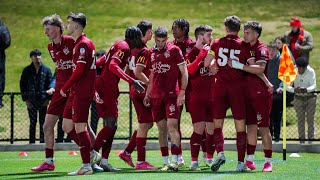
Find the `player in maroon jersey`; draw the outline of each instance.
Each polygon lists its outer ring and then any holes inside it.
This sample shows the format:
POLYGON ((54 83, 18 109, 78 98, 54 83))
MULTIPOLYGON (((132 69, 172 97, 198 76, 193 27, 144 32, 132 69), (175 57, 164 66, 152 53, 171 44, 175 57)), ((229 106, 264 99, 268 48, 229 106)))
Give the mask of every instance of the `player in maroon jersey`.
POLYGON ((97 78, 96 83, 96 90, 99 95, 99 97, 103 100, 102 104, 97 104, 97 109, 99 117, 102 117, 104 122, 104 127, 97 136, 96 141, 94 145, 94 150, 99 151, 101 147, 105 147, 102 150, 102 157, 100 165, 105 171, 118 171, 119 169, 112 167, 108 162, 109 154, 112 146, 113 138, 117 128, 118 108, 118 103, 119 89, 118 85, 120 78, 128 82, 133 88, 139 92, 144 92, 144 87, 140 83, 141 81, 135 79, 126 74, 123 70, 126 65, 132 49, 142 47, 142 35, 141 31, 138 27, 132 26, 127 28, 125 34, 125 40, 117 42, 111 47, 108 53, 98 60, 98 66, 103 66, 103 70, 101 75, 97 78))
MULTIPOLYGON (((145 161, 146 157, 146 150, 145 150, 147 134, 149 130, 153 125, 153 121, 151 112, 151 108, 144 106, 143 101, 146 93, 139 93, 133 88, 135 87, 130 87, 130 96, 134 105, 137 114, 138 122, 138 128, 134 132, 125 150, 118 153, 119 157, 131 166, 139 170, 151 169, 152 170, 157 169, 156 167, 151 165, 149 162, 145 161), (132 161, 131 154, 136 146, 137 148, 137 162, 135 166, 132 161)), ((137 26, 141 31, 143 36, 142 40, 143 46, 142 48, 136 48, 131 51, 131 55, 128 66, 126 67, 129 71, 129 74, 132 78, 141 80, 147 88, 149 82, 149 78, 151 66, 150 57, 150 52, 146 45, 146 44, 152 37, 152 23, 143 19, 137 26)))
MULTIPOLYGON (((54 160, 53 162, 54 154, 54 127, 57 121, 63 114, 65 106, 66 106, 67 98, 65 98, 60 95, 60 91, 61 87, 65 84, 70 77, 72 73, 74 66, 72 62, 72 52, 74 45, 74 41, 71 36, 63 35, 64 27, 63 23, 59 15, 54 14, 46 17, 42 20, 42 24, 45 30, 45 33, 50 40, 53 40, 48 45, 48 50, 50 54, 52 59, 56 65, 56 84, 55 88, 49 89, 50 93, 54 93, 52 98, 46 114, 45 122, 43 127, 45 136, 45 148, 46 160, 40 166, 32 168, 33 171, 53 170, 55 169, 54 160)), ((68 115, 71 120, 71 111, 68 115)))
POLYGON ((83 31, 87 23, 86 16, 82 13, 70 13, 67 18, 67 29, 69 34, 73 37, 75 44, 73 51, 73 55, 72 59, 74 65, 75 63, 75 68, 71 76, 68 81, 64 84, 60 91, 60 93, 63 97, 67 97, 67 92, 70 91, 70 95, 72 98, 68 97, 68 102, 72 101, 72 121, 64 119, 63 123, 63 127, 64 131, 68 133, 71 131, 75 130, 77 134, 82 160, 82 165, 80 169, 67 174, 70 175, 84 175, 93 173, 90 162, 91 141, 87 127, 89 110, 94 94, 94 84, 96 76, 95 51, 94 43, 83 34, 83 31))
POLYGON ((191 170, 201 170, 198 164, 198 157, 200 145, 202 142, 202 138, 206 126, 207 137, 205 143, 206 143, 207 151, 206 159, 205 163, 209 166, 212 164, 213 160, 214 145, 213 144, 213 136, 214 128, 212 107, 213 103, 212 92, 214 83, 214 79, 213 75, 208 68, 203 65, 204 60, 210 48, 211 43, 212 39, 212 28, 207 25, 200 25, 195 29, 196 43, 192 49, 186 56, 189 63, 187 67, 189 75, 189 85, 191 85, 189 108, 189 110, 192 120, 194 130, 192 135, 190 139, 191 155, 191 164, 189 168, 191 170))
POLYGON ((248 72, 246 83, 247 91, 247 123, 248 140, 247 147, 247 156, 246 166, 252 170, 256 169, 254 162, 254 154, 256 147, 258 126, 260 134, 261 134, 265 157, 265 162, 262 172, 272 172, 272 166, 271 162, 272 152, 272 139, 269 128, 270 124, 270 115, 272 103, 272 85, 266 77, 268 68, 266 68, 269 60, 267 46, 258 40, 262 31, 262 24, 256 21, 248 21, 244 26, 244 41, 247 43, 244 48, 245 52, 244 53, 247 64, 246 65, 236 61, 229 60, 229 65, 234 68, 248 72))
POLYGON ((205 59, 204 66, 208 67, 213 64, 211 68, 214 73, 216 73, 215 78, 216 79, 213 92, 213 96, 214 102, 213 106, 214 130, 214 138, 215 150, 217 151, 218 155, 211 167, 211 171, 216 171, 225 163, 226 159, 224 153, 224 139, 222 130, 227 108, 230 106, 233 115, 237 136, 236 144, 238 152, 238 160, 237 171, 243 171, 245 168, 244 161, 246 145, 245 105, 245 97, 240 95, 244 93, 243 88, 245 80, 243 71, 231 68, 227 64, 229 58, 232 58, 244 63, 244 58, 241 57, 241 46, 242 42, 238 35, 240 28, 240 19, 236 16, 227 16, 224 21, 226 33, 225 37, 215 40, 211 46, 211 50, 205 59), (215 68, 219 68, 219 72, 216 72, 215 68))
POLYGON ((144 103, 146 105, 151 105, 151 109, 154 122, 157 123, 159 134, 159 142, 165 165, 161 169, 162 171, 173 170, 178 170, 178 157, 180 150, 179 148, 180 144, 180 137, 178 129, 179 124, 180 110, 179 106, 183 104, 185 100, 185 89, 188 83, 188 76, 185 62, 181 50, 176 46, 171 43, 167 42, 168 38, 168 32, 166 28, 158 27, 155 31, 154 36, 156 45, 151 50, 151 54, 152 72, 149 78, 149 83, 144 103), (171 144, 172 162, 169 164, 168 155, 168 130, 171 138, 171 144), (180 72, 181 74, 181 86, 180 91, 178 85, 178 77, 180 72))
MULTIPOLYGON (((184 19, 180 18, 174 21, 172 25, 172 32, 174 37, 173 44, 179 47, 180 48, 185 59, 186 59, 186 54, 189 53, 195 44, 195 43, 189 36, 189 29, 190 25, 188 21, 184 19)), ((178 165, 181 166, 185 165, 182 154, 182 148, 180 145, 180 151, 178 159, 178 165)), ((189 95, 190 87, 188 86, 185 93, 186 95, 186 109, 187 113, 188 111, 187 103, 189 99, 189 95)), ((205 150, 205 143, 202 143, 202 149, 205 150)), ((180 137, 182 137, 180 126, 179 125, 179 129, 180 137)), ((183 106, 179 107, 182 113, 183 107, 183 106)), ((181 117, 180 118, 179 116, 179 122, 181 119, 181 117)), ((180 86, 180 82, 179 80, 179 84, 180 86)), ((181 116, 181 112, 180 114, 180 116, 181 116)), ((206 138, 202 139, 205 140, 205 139, 206 138)))

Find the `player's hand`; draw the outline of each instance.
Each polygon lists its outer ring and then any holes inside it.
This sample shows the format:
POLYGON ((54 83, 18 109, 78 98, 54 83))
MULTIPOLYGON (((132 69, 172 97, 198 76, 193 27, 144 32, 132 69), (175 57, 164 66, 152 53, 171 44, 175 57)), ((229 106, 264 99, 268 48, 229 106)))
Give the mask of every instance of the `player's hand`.
POLYGON ((98 93, 98 92, 95 91, 94 98, 93 99, 96 103, 101 104, 105 103, 104 102, 100 97, 98 93))
POLYGON ((141 85, 145 84, 141 81, 139 80, 134 80, 133 79, 132 84, 135 89, 136 90, 140 93, 141 93, 146 89, 141 85))
POLYGON ((62 88, 60 91, 60 93, 62 97, 67 97, 67 96, 66 92, 65 94, 62 88))
POLYGON ((185 90, 180 90, 180 92, 177 98, 177 104, 178 106, 182 106, 185 102, 185 90))
POLYGON ((147 107, 150 107, 150 97, 147 95, 146 95, 143 100, 143 104, 147 107))
POLYGON ((204 59, 207 55, 210 49, 210 46, 208 45, 204 45, 202 49, 200 51, 198 55, 200 59, 204 59))
POLYGON ((53 95, 53 94, 55 91, 55 89, 53 88, 51 88, 45 92, 49 95, 53 95))
POLYGON ((236 69, 243 70, 244 64, 243 64, 236 60, 232 59, 228 59, 228 63, 229 67, 236 69))
POLYGON ((218 73, 219 69, 217 65, 216 66, 216 62, 215 64, 213 60, 211 64, 210 62, 209 68, 210 72, 214 75, 218 73))
POLYGON ((279 94, 283 93, 283 89, 282 88, 278 88, 276 91, 278 95, 279 94))

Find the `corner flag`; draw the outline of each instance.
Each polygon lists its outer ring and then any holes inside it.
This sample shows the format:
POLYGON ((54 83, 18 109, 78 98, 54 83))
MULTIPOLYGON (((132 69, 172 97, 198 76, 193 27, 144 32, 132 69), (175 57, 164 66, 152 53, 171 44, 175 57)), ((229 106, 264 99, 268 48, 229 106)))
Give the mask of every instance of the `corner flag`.
POLYGON ((278 77, 283 83, 283 160, 286 160, 286 86, 291 84, 295 79, 297 75, 297 73, 293 62, 293 58, 286 44, 284 44, 283 47, 280 59, 280 63, 278 73, 278 77))

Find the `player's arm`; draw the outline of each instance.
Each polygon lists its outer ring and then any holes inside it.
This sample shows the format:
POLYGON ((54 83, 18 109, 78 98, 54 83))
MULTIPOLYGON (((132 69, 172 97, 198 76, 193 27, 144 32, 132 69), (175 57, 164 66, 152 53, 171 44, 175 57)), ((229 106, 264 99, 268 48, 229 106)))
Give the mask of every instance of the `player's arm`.
POLYGON ((121 60, 117 57, 112 57, 109 66, 109 70, 114 74, 120 78, 133 85, 135 89, 139 92, 143 92, 144 90, 143 86, 142 86, 138 80, 135 80, 132 78, 122 70, 119 66, 119 65, 121 62, 121 60))
POLYGON ((151 72, 149 76, 149 83, 147 87, 146 94, 144 98, 143 102, 146 107, 150 107, 150 98, 152 87, 153 78, 154 74, 153 75, 152 69, 150 70, 151 72))
POLYGON ((126 65, 124 71, 126 74, 130 76, 130 70, 128 65, 126 65))
POLYGON ((192 60, 193 62, 187 65, 187 70, 190 75, 191 75, 195 74, 198 70, 200 66, 201 62, 206 56, 208 53, 210 47, 206 45, 200 50, 200 52, 196 58, 194 59, 196 60, 192 60))
POLYGON ((145 67, 141 65, 137 64, 136 69, 135 67, 134 73, 137 79, 141 81, 146 85, 148 86, 149 82, 149 79, 148 78, 143 71, 144 71, 145 67))
POLYGON ((178 65, 181 75, 181 80, 180 91, 178 95, 177 102, 178 106, 180 106, 184 104, 185 100, 185 91, 188 84, 188 71, 185 63, 184 62, 179 64, 178 65))
POLYGON ((99 68, 97 67, 102 68, 104 64, 106 59, 106 55, 101 56, 100 58, 96 60, 96 67, 99 68))
POLYGON ((85 72, 85 69, 87 65, 87 62, 84 60, 88 59, 88 56, 89 52, 85 52, 88 50, 87 45, 83 43, 84 44, 80 44, 78 50, 81 52, 76 52, 75 56, 74 58, 78 61, 76 61, 77 63, 75 68, 71 76, 64 86, 61 88, 60 93, 63 97, 66 97, 66 93, 71 87, 71 86, 77 82, 78 82, 85 72))

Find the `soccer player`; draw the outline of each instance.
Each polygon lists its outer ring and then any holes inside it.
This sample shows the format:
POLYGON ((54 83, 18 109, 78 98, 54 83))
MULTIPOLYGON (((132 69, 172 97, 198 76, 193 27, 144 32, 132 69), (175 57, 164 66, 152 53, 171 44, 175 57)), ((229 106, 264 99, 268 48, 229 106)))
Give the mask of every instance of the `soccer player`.
POLYGON ((128 75, 123 71, 126 65, 132 49, 142 47, 142 32, 138 27, 132 26, 127 28, 125 32, 125 40, 120 41, 115 43, 110 49, 108 53, 98 60, 97 66, 103 66, 103 70, 101 75, 97 78, 96 83, 96 90, 99 97, 103 100, 102 104, 97 104, 97 109, 99 116, 103 118, 104 123, 104 127, 97 136, 96 141, 94 145, 94 150, 99 151, 102 146, 102 157, 100 165, 105 171, 119 171, 120 169, 112 167, 108 162, 109 153, 111 149, 114 136, 117 128, 118 108, 118 103, 119 89, 118 85, 120 78, 124 80, 130 84, 133 88, 139 92, 144 92, 144 87, 140 83, 140 81, 134 79, 128 75))
MULTIPOLYGON (((146 93, 139 93, 133 88, 135 87, 130 87, 130 95, 137 113, 138 123, 138 128, 134 132, 125 150, 120 152, 119 157, 131 166, 134 167, 131 156, 131 154, 136 146, 137 148, 137 162, 135 167, 138 170, 152 169, 151 170, 157 169, 156 167, 151 165, 149 162, 145 161, 146 157, 146 150, 145 150, 147 134, 149 129, 153 126, 153 121, 151 112, 151 108, 144 106, 143 101, 146 93)), ((142 20, 137 26, 141 31, 143 36, 142 40, 143 46, 142 48, 136 48, 131 51, 131 55, 128 66, 126 67, 130 70, 129 74, 132 78, 140 80, 144 83, 146 88, 148 86, 149 80, 148 78, 150 74, 151 65, 150 58, 150 52, 146 45, 146 44, 152 37, 152 23, 148 21, 142 20)))
POLYGON ((245 65, 240 62, 230 60, 228 63, 234 68, 248 72, 246 83, 248 100, 247 101, 247 127, 248 137, 246 166, 252 170, 256 169, 254 162, 254 154, 257 142, 257 134, 258 126, 260 134, 261 134, 265 157, 265 162, 262 172, 272 172, 272 166, 271 162, 272 152, 272 140, 269 127, 270 125, 270 115, 272 103, 272 93, 269 92, 272 87, 266 77, 268 68, 266 68, 269 59, 267 46, 258 40, 262 31, 262 25, 257 21, 248 21, 244 26, 244 41, 247 43, 244 49, 245 51, 244 55, 248 65, 245 65))
POLYGON ((168 38, 168 29, 161 27, 159 27, 154 31, 155 45, 151 50, 151 54, 152 72, 149 78, 149 84, 144 102, 145 105, 151 105, 151 108, 153 119, 157 124, 159 133, 159 142, 164 162, 164 165, 161 171, 166 171, 171 170, 178 171, 178 160, 180 141, 180 135, 178 130, 180 113, 180 106, 185 102, 185 90, 188 83, 188 75, 184 58, 180 49, 171 43, 167 42, 168 38), (171 138, 171 144, 172 162, 169 164, 168 153, 168 137, 167 139, 168 130, 171 138), (180 72, 181 74, 181 86, 179 91, 178 82, 178 77, 180 72))
POLYGON ((202 139, 203 133, 207 133, 206 143, 207 151, 206 160, 205 162, 209 167, 212 163, 214 149, 213 146, 213 137, 214 127, 212 109, 213 102, 212 95, 212 91, 214 83, 213 73, 211 73, 209 69, 203 65, 204 60, 209 51, 212 39, 212 28, 207 25, 200 25, 195 29, 196 43, 192 50, 187 55, 187 62, 190 62, 187 67, 189 75, 189 85, 191 85, 189 108, 189 110, 192 120, 194 130, 191 136, 190 140, 191 154, 191 158, 192 162, 189 168, 191 170, 201 170, 198 164, 198 159, 200 144, 202 143, 202 139), (206 132, 204 131, 206 126, 206 132))
POLYGON ((67 97, 67 92, 70 91, 72 98, 68 98, 69 103, 72 99, 72 121, 65 119, 63 121, 63 127, 64 131, 68 133, 75 129, 78 138, 80 151, 82 159, 82 165, 80 169, 67 174, 70 175, 84 175, 93 173, 90 162, 90 158, 91 142, 87 126, 88 122, 89 109, 94 95, 94 91, 96 75, 95 47, 92 41, 86 37, 83 33, 85 27, 87 22, 86 17, 83 13, 71 13, 67 16, 67 27, 68 33, 72 36, 75 43, 73 51, 73 64, 75 64, 75 68, 70 78, 63 86, 60 91, 60 93, 63 97, 67 97))
POLYGON ((237 171, 243 171, 245 168, 244 161, 246 146, 246 136, 245 113, 245 100, 242 94, 244 93, 243 88, 245 81, 243 71, 231 68, 227 64, 229 58, 236 59, 244 64, 244 58, 240 58, 241 52, 241 46, 242 42, 238 35, 240 28, 240 18, 236 16, 227 16, 224 21, 226 33, 225 37, 215 40, 211 46, 211 50, 205 59, 204 66, 209 68, 212 63, 211 68, 212 72, 216 73, 213 93, 214 105, 213 103, 214 115, 214 140, 215 148, 218 154, 218 156, 213 163, 211 167, 211 171, 216 171, 225 163, 226 159, 224 153, 224 139, 222 130, 227 109, 230 105, 233 116, 237 135, 236 145, 238 152, 238 160, 237 171), (215 72, 218 67, 219 71, 215 72))
MULTIPOLYGON (((40 166, 32 168, 33 171, 38 171, 51 170, 51 171, 55 169, 54 158, 54 127, 57 121, 62 115, 67 115, 63 117, 71 119, 71 110, 69 114, 64 114, 64 110, 66 105, 67 99, 60 95, 60 90, 70 77, 72 73, 74 66, 72 62, 72 57, 74 45, 74 39, 70 36, 63 35, 64 27, 63 23, 59 15, 54 14, 44 18, 42 21, 42 24, 45 30, 45 33, 51 41, 48 45, 48 50, 50 54, 52 59, 56 65, 56 84, 54 89, 50 89, 50 93, 54 93, 52 98, 46 114, 44 126, 43 126, 45 138, 45 152, 46 160, 40 166)), ((72 135, 76 135, 75 132, 71 132, 72 135)))

